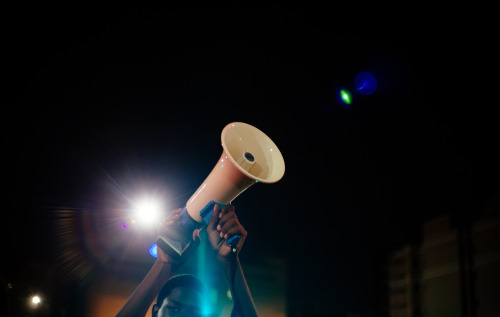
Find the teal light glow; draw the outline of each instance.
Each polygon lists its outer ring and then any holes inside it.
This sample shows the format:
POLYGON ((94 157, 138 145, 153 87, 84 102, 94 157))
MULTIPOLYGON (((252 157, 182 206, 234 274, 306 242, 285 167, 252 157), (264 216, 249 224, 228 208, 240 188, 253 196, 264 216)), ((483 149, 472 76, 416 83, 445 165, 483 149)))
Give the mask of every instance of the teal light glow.
MULTIPOLYGON (((206 243, 201 243, 198 247, 198 259, 197 268, 198 274, 197 272, 198 277, 204 284, 206 286, 210 285, 209 277, 207 274, 208 267, 206 266, 207 254, 207 247, 206 243)), ((202 315, 208 315, 212 313, 212 308, 209 296, 203 296, 202 301, 202 315)))

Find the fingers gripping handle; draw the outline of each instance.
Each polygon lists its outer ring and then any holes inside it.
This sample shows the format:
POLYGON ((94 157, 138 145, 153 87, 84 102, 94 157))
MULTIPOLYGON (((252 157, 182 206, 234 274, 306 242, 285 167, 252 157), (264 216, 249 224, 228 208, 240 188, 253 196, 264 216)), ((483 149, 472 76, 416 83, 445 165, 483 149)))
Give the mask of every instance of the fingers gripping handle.
MULTIPOLYGON (((217 205, 221 208, 228 205, 226 205, 217 203, 216 202, 212 200, 200 211, 200 214, 206 224, 208 225, 213 214, 215 205, 217 205)), ((230 246, 234 253, 236 251, 236 247, 241 237, 238 235, 234 235, 226 240, 227 245, 230 246)))
MULTIPOLYGON (((227 205, 217 203, 212 200, 199 212, 205 223, 199 223, 191 218, 185 207, 181 212, 180 217, 180 226, 175 228, 171 228, 167 234, 158 236, 156 243, 163 251, 175 259, 179 259, 183 256, 184 252, 191 243, 194 230, 199 229, 209 224, 214 211, 214 208, 216 204, 221 208, 227 205)), ((226 240, 227 245, 230 246, 234 253, 236 251, 236 247, 241 237, 238 235, 234 235, 226 240)))

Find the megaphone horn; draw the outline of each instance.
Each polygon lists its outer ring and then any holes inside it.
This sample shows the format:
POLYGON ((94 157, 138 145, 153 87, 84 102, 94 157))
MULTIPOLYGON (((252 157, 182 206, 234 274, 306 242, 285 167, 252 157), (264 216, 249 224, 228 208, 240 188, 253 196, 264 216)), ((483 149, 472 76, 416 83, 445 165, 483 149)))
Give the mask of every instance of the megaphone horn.
MULTIPOLYGON (((284 159, 276 144, 263 132, 251 125, 240 122, 234 122, 225 126, 221 134, 221 139, 223 150, 222 154, 212 171, 187 202, 181 213, 180 221, 181 225, 177 232, 170 234, 166 237, 162 236, 158 237, 157 244, 164 251, 173 256, 180 256, 191 240, 193 231, 202 228, 208 224, 212 215, 215 204, 222 206, 228 205, 238 196, 248 188, 257 182, 268 183, 275 183, 283 177, 285 169, 284 159)), ((228 245, 235 245, 239 237, 235 236, 231 241, 227 241, 228 245)))

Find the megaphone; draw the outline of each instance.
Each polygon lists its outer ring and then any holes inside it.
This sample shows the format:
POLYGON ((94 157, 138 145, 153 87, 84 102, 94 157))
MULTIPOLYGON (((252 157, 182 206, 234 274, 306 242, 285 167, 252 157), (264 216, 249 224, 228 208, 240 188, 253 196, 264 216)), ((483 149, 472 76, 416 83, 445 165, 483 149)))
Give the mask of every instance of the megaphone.
MULTIPOLYGON (((214 210, 215 204, 222 206, 229 204, 244 191, 256 183, 275 183, 283 177, 285 169, 284 159, 276 144, 264 133, 252 125, 241 122, 233 122, 225 126, 221 134, 223 152, 212 171, 187 202, 180 215, 180 227, 164 236, 159 236, 156 242, 161 249, 168 254, 175 257, 181 256, 191 241, 193 231, 208 225, 214 210)), ((235 235, 231 240, 227 241, 228 245, 234 245, 240 238, 235 235)))

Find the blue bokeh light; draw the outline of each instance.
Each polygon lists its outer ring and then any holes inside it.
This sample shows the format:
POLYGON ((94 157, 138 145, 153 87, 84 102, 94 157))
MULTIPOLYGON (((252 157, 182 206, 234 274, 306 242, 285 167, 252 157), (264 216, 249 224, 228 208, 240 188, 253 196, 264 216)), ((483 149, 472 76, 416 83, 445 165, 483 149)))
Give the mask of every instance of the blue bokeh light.
POLYGON ((153 244, 149 250, 150 255, 155 258, 157 258, 158 257, 157 252, 157 244, 155 244, 157 243, 153 244))
POLYGON ((355 84, 356 90, 360 93, 364 95, 370 95, 374 93, 377 87, 377 82, 375 78, 371 73, 365 72, 361 72, 356 76, 355 80, 355 84))

